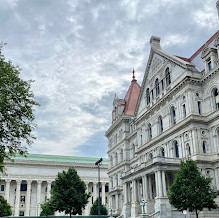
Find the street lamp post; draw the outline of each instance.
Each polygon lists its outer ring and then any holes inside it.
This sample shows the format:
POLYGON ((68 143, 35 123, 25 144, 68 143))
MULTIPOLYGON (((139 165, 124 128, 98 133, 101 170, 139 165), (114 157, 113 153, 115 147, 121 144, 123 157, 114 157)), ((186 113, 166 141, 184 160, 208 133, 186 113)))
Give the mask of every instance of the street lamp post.
POLYGON ((99 194, 98 205, 98 216, 100 216, 100 167, 102 160, 102 158, 100 158, 95 164, 98 168, 98 190, 99 194))

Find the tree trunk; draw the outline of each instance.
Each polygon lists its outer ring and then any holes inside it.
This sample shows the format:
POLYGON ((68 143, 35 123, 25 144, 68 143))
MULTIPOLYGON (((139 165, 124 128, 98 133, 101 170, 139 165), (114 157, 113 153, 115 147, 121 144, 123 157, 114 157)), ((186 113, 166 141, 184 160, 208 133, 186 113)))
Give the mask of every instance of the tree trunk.
POLYGON ((196 218, 198 218, 198 213, 197 209, 195 210, 196 214, 196 218))
POLYGON ((71 208, 70 210, 70 218, 71 218, 71 208))

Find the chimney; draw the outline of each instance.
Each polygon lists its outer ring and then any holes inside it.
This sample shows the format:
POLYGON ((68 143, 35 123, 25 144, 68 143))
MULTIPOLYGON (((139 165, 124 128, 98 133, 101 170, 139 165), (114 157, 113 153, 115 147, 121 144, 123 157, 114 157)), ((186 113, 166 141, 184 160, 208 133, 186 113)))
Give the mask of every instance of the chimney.
POLYGON ((150 41, 151 47, 157 49, 161 49, 160 44, 160 37, 155 36, 151 36, 150 41))

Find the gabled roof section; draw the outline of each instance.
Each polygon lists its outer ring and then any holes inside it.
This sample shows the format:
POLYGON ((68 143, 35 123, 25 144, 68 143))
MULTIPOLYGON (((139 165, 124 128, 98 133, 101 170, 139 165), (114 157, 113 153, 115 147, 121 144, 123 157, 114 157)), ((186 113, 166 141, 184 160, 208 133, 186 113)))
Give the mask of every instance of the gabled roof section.
POLYGON ((140 87, 141 88, 139 84, 138 84, 134 74, 135 72, 133 68, 133 79, 124 99, 126 103, 124 111, 124 114, 129 115, 134 115, 135 110, 136 106, 140 91, 140 87))
POLYGON ((138 100, 136 106, 135 114, 137 114, 139 105, 140 105, 141 99, 143 95, 144 88, 146 84, 149 71, 152 61, 153 57, 155 53, 162 57, 166 58, 166 59, 171 61, 185 69, 195 70, 195 66, 191 63, 187 62, 186 59, 179 57, 174 56, 167 53, 161 49, 160 42, 160 38, 156 36, 152 36, 150 40, 151 49, 146 68, 144 76, 141 87, 141 89, 138 100))

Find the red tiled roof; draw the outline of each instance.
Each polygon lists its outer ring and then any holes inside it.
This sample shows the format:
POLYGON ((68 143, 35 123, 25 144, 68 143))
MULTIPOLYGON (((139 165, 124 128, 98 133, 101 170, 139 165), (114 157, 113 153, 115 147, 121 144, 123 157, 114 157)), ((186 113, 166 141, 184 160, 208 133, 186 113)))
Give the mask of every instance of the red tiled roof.
POLYGON ((191 61, 187 58, 182 57, 178 56, 174 56, 177 57, 185 61, 189 62, 191 61))
POLYGON ((190 58, 186 58, 174 55, 176 56, 174 57, 177 57, 185 61, 190 62, 202 51, 205 46, 205 45, 209 45, 219 34, 219 29, 210 39, 197 50, 190 58))
POLYGON ((138 98, 140 91, 140 85, 138 84, 136 78, 135 80, 134 71, 133 69, 133 79, 124 99, 126 102, 125 108, 124 110, 124 114, 129 115, 134 115, 135 110, 138 98))
POLYGON ((189 59, 189 61, 191 61, 202 51, 205 46, 205 45, 209 45, 219 34, 219 29, 210 39, 197 50, 189 59))

